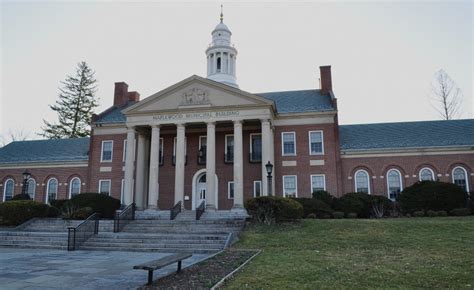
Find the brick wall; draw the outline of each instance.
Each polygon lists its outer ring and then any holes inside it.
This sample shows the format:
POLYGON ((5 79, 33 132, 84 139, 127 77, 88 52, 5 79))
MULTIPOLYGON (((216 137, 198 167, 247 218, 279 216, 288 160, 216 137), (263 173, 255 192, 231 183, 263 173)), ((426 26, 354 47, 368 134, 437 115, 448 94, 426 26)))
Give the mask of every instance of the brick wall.
POLYGON ((58 181, 58 194, 57 199, 65 199, 69 198, 69 188, 71 179, 75 177, 79 177, 81 181, 81 192, 85 192, 88 186, 87 177, 87 167, 62 167, 40 168, 30 168, 26 165, 25 168, 17 169, 0 169, 0 182, 1 202, 4 198, 4 185, 7 179, 11 178, 15 181, 14 195, 22 193, 22 188, 23 178, 22 174, 26 168, 31 173, 31 177, 36 181, 35 195, 34 200, 41 202, 46 202, 46 197, 47 183, 50 178, 56 178, 58 181))

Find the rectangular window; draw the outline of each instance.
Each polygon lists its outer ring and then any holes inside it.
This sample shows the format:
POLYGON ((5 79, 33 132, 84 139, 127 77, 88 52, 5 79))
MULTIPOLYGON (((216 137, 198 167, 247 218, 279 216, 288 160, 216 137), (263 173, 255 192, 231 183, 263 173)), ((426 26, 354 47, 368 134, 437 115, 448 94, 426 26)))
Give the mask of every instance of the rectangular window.
POLYGON ((127 161, 126 160, 126 152, 127 144, 127 140, 125 139, 123 143, 123 162, 127 161))
POLYGON ((295 175, 285 175, 287 176, 283 176, 283 193, 284 197, 297 197, 297 176, 295 175))
POLYGON ((311 175, 311 193, 313 193, 317 191, 324 191, 326 190, 325 179, 325 175, 321 174, 317 174, 319 175, 311 175))
POLYGON ((121 204, 123 204, 124 198, 124 179, 122 179, 121 182, 121 193, 120 198, 121 204))
POLYGON ((253 162, 261 162, 262 154, 262 142, 261 135, 260 133, 258 134, 250 134, 250 161, 253 162))
MULTIPOLYGON (((177 137, 174 137, 173 153, 172 160, 172 164, 175 165, 176 161, 176 157, 177 141, 177 137)), ((184 147, 185 155, 185 165, 187 162, 187 139, 185 136, 185 149, 184 147)))
POLYGON ((309 145, 310 155, 319 155, 324 154, 323 137, 323 132, 321 131, 310 131, 309 134, 309 145))
POLYGON ((106 195, 110 195, 111 184, 111 180, 99 180, 99 193, 102 194, 106 195))
POLYGON ((296 155, 296 141, 295 132, 283 132, 282 135, 282 155, 285 156, 291 156, 296 155))
POLYGON ((228 182, 228 199, 234 199, 234 183, 235 182, 232 181, 228 182))
POLYGON ((113 142, 112 140, 108 140, 106 141, 102 141, 101 158, 101 162, 110 162, 112 161, 113 149, 113 142))
POLYGON ((258 197, 261 196, 262 186, 261 182, 259 179, 258 181, 254 181, 253 188, 254 197, 258 197))
POLYGON ((164 146, 164 139, 162 138, 160 138, 159 153, 159 165, 163 165, 164 163, 164 148, 163 150, 164 146))
POLYGON ((226 135, 225 138, 225 163, 233 163, 234 157, 234 136, 232 135, 226 135))
POLYGON ((198 164, 202 165, 206 164, 207 145, 207 137, 205 136, 199 136, 199 140, 198 157, 198 164))

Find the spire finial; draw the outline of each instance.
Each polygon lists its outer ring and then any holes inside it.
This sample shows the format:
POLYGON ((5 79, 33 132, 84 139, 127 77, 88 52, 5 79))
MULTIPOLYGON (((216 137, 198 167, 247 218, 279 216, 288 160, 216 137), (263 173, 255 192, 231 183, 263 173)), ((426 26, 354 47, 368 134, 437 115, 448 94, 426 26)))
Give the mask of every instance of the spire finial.
POLYGON ((221 24, 223 21, 223 6, 221 3, 221 7, 220 20, 221 24))

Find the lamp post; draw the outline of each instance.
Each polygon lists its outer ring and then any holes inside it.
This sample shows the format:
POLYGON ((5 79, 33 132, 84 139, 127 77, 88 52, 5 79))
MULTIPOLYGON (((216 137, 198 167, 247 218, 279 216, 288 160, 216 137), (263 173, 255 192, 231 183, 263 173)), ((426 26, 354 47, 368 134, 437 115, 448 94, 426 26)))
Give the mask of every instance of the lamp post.
POLYGON ((265 165, 268 176, 267 174, 267 181, 268 195, 271 196, 272 196, 272 175, 273 164, 269 163, 271 162, 269 160, 268 163, 265 165))
POLYGON ((29 170, 25 170, 22 175, 23 175, 23 183, 22 194, 26 194, 28 191, 28 180, 31 176, 31 174, 27 171, 29 170))

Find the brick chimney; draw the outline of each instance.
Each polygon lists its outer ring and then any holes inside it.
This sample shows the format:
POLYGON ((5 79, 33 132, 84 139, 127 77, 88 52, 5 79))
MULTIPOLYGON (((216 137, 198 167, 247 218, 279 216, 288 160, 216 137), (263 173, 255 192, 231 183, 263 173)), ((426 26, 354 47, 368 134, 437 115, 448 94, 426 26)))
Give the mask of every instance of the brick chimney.
POLYGON ((128 101, 138 102, 140 99, 140 94, 138 92, 134 91, 127 93, 128 101))
POLYGON ((327 66, 320 66, 320 82, 321 94, 325 95, 329 94, 330 91, 332 91, 332 83, 331 70, 331 66, 329 65, 327 66))
POLYGON ((116 82, 115 84, 114 97, 114 106, 119 107, 126 104, 128 101, 128 84, 127 84, 124 82, 116 82))

